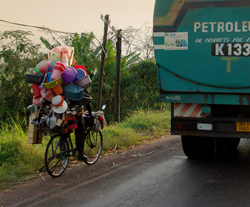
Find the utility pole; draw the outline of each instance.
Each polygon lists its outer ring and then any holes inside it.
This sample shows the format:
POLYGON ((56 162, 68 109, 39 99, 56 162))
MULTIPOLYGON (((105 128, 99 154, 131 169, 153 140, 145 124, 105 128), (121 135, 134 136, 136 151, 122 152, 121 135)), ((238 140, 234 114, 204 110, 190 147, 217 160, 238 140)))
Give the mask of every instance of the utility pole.
POLYGON ((107 36, 109 20, 109 15, 105 15, 104 24, 104 29, 103 42, 102 46, 101 63, 100 70, 99 81, 97 97, 97 100, 96 111, 101 110, 101 106, 102 90, 103 80, 104 72, 104 68, 106 53, 106 48, 107 36))
POLYGON ((115 86, 115 111, 114 113, 115 117, 115 121, 120 121, 120 77, 121 59, 121 53, 122 49, 121 48, 121 44, 122 40, 121 39, 122 35, 122 31, 121 29, 117 31, 117 41, 116 46, 117 50, 116 63, 116 69, 115 86))

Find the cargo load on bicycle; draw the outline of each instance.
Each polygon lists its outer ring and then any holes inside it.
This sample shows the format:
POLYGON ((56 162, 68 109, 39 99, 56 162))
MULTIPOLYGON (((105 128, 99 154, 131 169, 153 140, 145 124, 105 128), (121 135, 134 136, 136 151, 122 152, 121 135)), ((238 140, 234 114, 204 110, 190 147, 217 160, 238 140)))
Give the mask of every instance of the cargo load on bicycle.
MULTIPOLYGON (((29 107, 30 111, 28 133, 28 143, 33 144, 41 144, 43 135, 49 133, 66 133, 69 131, 73 131, 77 128, 75 115, 80 113, 80 114, 84 115, 83 106, 92 100, 92 97, 85 92, 92 82, 84 66, 78 65, 74 58, 74 47, 60 46, 52 49, 48 54, 48 59, 40 62, 36 65, 32 74, 25 74, 25 81, 31 84, 33 96, 33 104, 29 107)), ((99 127, 105 122, 104 115, 94 119, 94 121, 99 127)), ((82 120, 84 122, 84 116, 82 120)))
POLYGON ((102 132, 100 131, 105 123, 104 113, 102 111, 92 112, 91 103, 92 98, 88 93, 87 88, 91 85, 91 80, 87 73, 86 69, 81 65, 77 65, 73 55, 74 51, 72 47, 56 47, 51 50, 48 55, 48 60, 44 60, 37 64, 32 74, 25 74, 25 81, 31 84, 33 95, 33 104, 29 107, 30 111, 28 133, 28 143, 33 144, 42 144, 43 135, 48 135, 50 139, 47 144, 45 152, 45 165, 43 168, 53 177, 58 177, 66 170, 70 156, 76 156, 87 164, 92 165, 97 161, 101 153, 103 144, 102 132), (76 149, 71 139, 71 133, 75 132, 76 149), (82 110, 85 104, 87 107, 87 111, 82 110))

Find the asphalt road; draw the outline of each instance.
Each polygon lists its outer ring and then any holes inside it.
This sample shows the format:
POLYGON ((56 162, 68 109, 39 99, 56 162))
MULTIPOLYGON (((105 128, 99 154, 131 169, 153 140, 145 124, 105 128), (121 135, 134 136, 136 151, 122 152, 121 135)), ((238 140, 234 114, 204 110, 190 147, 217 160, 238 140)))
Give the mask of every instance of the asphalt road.
POLYGON ((66 184, 17 203, 12 206, 68 206, 73 207, 78 206, 99 207, 144 206, 181 207, 206 207, 210 206, 227 207, 229 206, 236 207, 250 206, 250 177, 250 139, 242 139, 238 148, 238 152, 234 154, 225 154, 215 160, 190 160, 183 154, 181 145, 180 138, 171 138, 167 144, 160 148, 140 154, 131 159, 104 169, 99 172, 66 184))

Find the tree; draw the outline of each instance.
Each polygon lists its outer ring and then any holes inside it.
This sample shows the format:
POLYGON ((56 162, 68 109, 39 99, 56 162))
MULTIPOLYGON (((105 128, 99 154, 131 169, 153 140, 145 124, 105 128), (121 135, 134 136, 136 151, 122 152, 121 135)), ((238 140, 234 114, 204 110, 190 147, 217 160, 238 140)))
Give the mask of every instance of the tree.
POLYGON ((150 108, 151 109, 161 109, 162 104, 159 99, 159 88, 158 84, 157 73, 156 62, 153 60, 145 60, 131 65, 127 70, 127 76, 121 80, 121 115, 123 118, 127 115, 126 112, 128 110, 146 109, 150 108))
POLYGON ((9 118, 9 114, 17 120, 18 120, 19 116, 23 116, 25 112, 25 108, 32 103, 32 96, 29 85, 25 81, 25 73, 31 73, 34 69, 37 63, 43 59, 43 54, 39 53, 40 44, 33 44, 29 38, 29 36, 34 35, 30 32, 17 30, 15 31, 6 31, 0 33, 1 48, 0 55, 0 89, 2 92, 0 96, 0 120, 4 121, 9 118))
MULTIPOLYGON (((106 53, 106 57, 104 71, 103 86, 102 99, 102 103, 106 104, 107 106, 106 112, 111 116, 106 118, 109 120, 113 120, 114 108, 114 102, 115 86, 116 64, 116 49, 113 45, 113 43, 110 38, 107 42, 106 53)), ((132 64, 136 62, 138 62, 140 54, 136 54, 134 51, 133 53, 129 54, 126 56, 122 56, 121 65, 121 79, 127 78, 129 74, 127 68, 130 64, 132 64)), ((99 72, 98 72, 93 76, 92 83, 92 87, 91 94, 92 94, 94 98, 97 92, 98 84, 99 72)), ((95 104, 94 102, 93 105, 95 104)))
POLYGON ((155 58, 154 57, 153 37, 152 35, 153 33, 152 27, 147 25, 149 24, 148 23, 144 23, 141 28, 137 29, 130 26, 124 30, 123 31, 123 50, 126 55, 127 55, 133 52, 140 53, 140 56, 141 60, 146 60, 155 58))
POLYGON ((101 49, 101 45, 96 46, 94 42, 94 35, 91 31, 90 35, 89 35, 82 33, 81 34, 81 35, 76 34, 72 42, 72 46, 74 47, 74 52, 76 60, 78 65, 83 65, 92 79, 93 76, 99 68, 100 64, 100 58, 101 52, 100 54, 101 49))

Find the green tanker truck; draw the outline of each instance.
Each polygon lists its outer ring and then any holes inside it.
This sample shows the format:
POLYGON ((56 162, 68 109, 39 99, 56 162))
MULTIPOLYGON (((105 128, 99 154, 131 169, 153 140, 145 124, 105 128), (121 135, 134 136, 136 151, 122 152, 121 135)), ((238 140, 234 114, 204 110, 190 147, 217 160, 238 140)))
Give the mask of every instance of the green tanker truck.
POLYGON ((250 138, 250 18, 250 1, 246 0, 156 0, 154 12, 153 34, 155 55, 157 65, 160 95, 161 102, 162 101, 171 103, 171 133, 181 135, 183 149, 185 154, 190 158, 210 157, 215 155, 219 152, 236 150, 241 138, 250 138))

